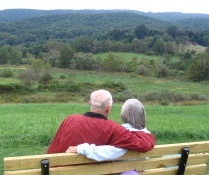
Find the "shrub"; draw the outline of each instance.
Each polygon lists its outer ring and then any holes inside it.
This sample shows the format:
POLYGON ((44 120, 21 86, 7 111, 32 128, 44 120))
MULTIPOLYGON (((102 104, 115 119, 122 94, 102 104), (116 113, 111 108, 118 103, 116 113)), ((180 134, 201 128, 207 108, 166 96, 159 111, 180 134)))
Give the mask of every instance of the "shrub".
POLYGON ((41 79, 40 74, 39 76, 39 72, 38 74, 35 69, 31 68, 32 69, 29 69, 25 71, 19 75, 20 80, 23 81, 23 82, 25 85, 30 87, 30 86, 41 79))
POLYGON ((71 92, 80 92, 81 90, 80 86, 77 84, 72 84, 68 86, 68 91, 71 92))
POLYGON ((193 60, 188 69, 188 77, 190 80, 197 81, 209 80, 209 54, 204 54, 206 55, 202 54, 204 55, 199 55, 199 57, 197 57, 193 60))
POLYGON ((121 82, 116 82, 108 81, 101 84, 102 89, 103 88, 108 88, 117 92, 121 92, 125 90, 126 90, 126 89, 125 85, 121 82))
POLYGON ((100 70, 101 68, 101 64, 99 60, 94 58, 92 54, 88 53, 77 53, 75 56, 73 65, 72 69, 73 68, 84 70, 100 70))
POLYGON ((113 94, 114 101, 119 102, 124 102, 128 99, 132 98, 136 98, 140 100, 140 95, 137 93, 127 90, 125 91, 124 91, 120 93, 117 94, 113 94))
POLYGON ((159 66, 157 74, 158 79, 159 78, 164 78, 169 76, 169 69, 165 66, 159 66))
POLYGON ((103 65, 103 69, 106 71, 115 72, 119 72, 124 71, 124 65, 125 65, 124 61, 123 61, 117 56, 111 53, 105 58, 104 57, 103 65))
POLYGON ((61 76, 60 74, 60 79, 66 79, 66 76, 62 74, 61 76))
POLYGON ((45 73, 41 78, 41 80, 39 81, 43 86, 43 88, 46 88, 52 80, 53 78, 49 73, 45 73))
POLYGON ((139 65, 137 69, 137 74, 142 75, 149 75, 149 69, 144 65, 139 65))
POLYGON ((14 75, 14 73, 10 70, 6 70, 8 69, 2 71, 4 72, 1 73, 1 77, 8 77, 6 78, 10 77, 13 77, 14 75))
POLYGON ((161 104, 166 105, 168 105, 169 100, 171 102, 176 102, 183 101, 188 99, 187 97, 179 93, 169 92, 171 91, 163 90, 165 91, 157 92, 150 92, 147 94, 143 96, 143 99, 147 101, 157 101, 161 104))
POLYGON ((0 93, 5 93, 14 92, 21 89, 22 88, 23 88, 21 85, 17 84, 8 84, 4 85, 0 84, 0 93))

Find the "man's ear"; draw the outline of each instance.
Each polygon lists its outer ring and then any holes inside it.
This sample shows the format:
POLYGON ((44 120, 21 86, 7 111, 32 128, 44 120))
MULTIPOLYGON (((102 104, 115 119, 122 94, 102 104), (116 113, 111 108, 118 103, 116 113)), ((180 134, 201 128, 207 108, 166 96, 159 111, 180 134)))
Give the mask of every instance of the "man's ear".
POLYGON ((107 106, 106 109, 106 113, 109 114, 111 110, 111 106, 107 106))

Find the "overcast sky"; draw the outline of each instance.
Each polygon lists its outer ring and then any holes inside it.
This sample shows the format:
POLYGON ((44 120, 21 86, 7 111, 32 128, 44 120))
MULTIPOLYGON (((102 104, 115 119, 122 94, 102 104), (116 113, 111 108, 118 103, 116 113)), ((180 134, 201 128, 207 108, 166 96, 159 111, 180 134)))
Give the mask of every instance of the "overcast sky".
POLYGON ((146 12, 173 12, 196 13, 202 13, 209 14, 209 0, 0 0, 0 10, 9 9, 17 9, 21 8, 28 9, 44 9, 48 10, 61 9, 117 9, 136 10, 146 12))

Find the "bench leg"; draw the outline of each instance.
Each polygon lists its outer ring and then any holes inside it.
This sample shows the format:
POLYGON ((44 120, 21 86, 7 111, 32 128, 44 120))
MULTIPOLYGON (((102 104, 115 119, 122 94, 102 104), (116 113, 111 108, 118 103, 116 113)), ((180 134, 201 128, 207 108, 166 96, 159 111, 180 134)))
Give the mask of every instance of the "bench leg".
POLYGON ((48 159, 45 159, 41 160, 41 175, 49 175, 49 160, 48 159))
POLYGON ((179 166, 178 170, 177 175, 184 175, 185 170, 186 166, 189 153, 189 148, 187 147, 183 147, 182 150, 181 156, 179 164, 179 166))

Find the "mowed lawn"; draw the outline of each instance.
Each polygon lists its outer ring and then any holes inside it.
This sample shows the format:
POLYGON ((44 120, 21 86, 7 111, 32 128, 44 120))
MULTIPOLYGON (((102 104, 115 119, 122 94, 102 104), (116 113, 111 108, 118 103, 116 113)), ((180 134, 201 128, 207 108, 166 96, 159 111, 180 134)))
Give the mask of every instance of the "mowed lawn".
MULTIPOLYGON (((3 174, 3 157, 26 155, 37 154, 41 154, 45 153, 47 147, 56 130, 63 119, 70 114, 77 113, 83 113, 88 111, 88 104, 70 103, 45 103, 41 104, 4 104, 0 105, 0 160, 1 158, 0 167, 0 174, 3 174)), ((156 137, 158 144, 169 143, 193 141, 209 140, 209 129, 208 124, 209 122, 208 105, 178 106, 169 106, 147 105, 145 103, 145 107, 147 115, 147 127, 156 137)), ((120 116, 120 109, 122 104, 114 104, 110 117, 110 119, 114 120, 119 123, 121 123, 120 116)))

